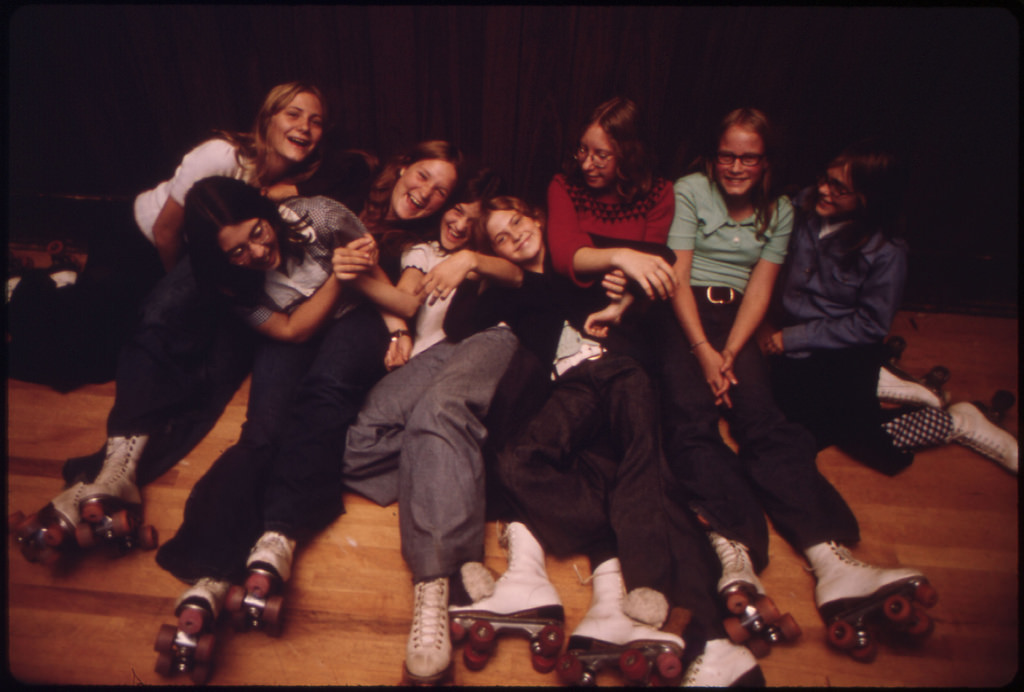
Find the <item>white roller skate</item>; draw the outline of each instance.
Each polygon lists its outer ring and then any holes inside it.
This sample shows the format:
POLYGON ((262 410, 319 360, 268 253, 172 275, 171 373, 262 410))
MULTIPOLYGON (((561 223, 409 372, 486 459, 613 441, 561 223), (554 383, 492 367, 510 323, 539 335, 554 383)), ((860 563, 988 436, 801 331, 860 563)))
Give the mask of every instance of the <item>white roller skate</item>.
POLYGON ((849 653, 856 661, 871 662, 877 654, 877 634, 884 630, 900 634, 907 639, 922 639, 932 631, 933 623, 923 609, 933 607, 938 599, 937 593, 920 571, 908 568, 883 569, 856 560, 846 548, 833 541, 812 546, 804 552, 816 577, 815 602, 826 624, 827 639, 830 644, 849 653))
POLYGON ((406 681, 414 684, 429 685, 442 683, 451 673, 452 652, 448 621, 449 579, 444 577, 417 582, 414 586, 414 613, 407 646, 405 665, 406 681))
POLYGON ((668 613, 668 605, 662 595, 650 589, 634 589, 627 597, 618 558, 612 558, 599 565, 592 574, 593 592, 590 609, 570 638, 566 653, 559 658, 557 667, 560 677, 569 685, 595 686, 597 673, 604 668, 618 667, 628 684, 652 685, 678 684, 682 676, 683 640, 677 634, 657 629, 663 624, 668 613))
POLYGON ((19 546, 23 556, 30 561, 52 565, 59 559, 60 555, 78 547, 77 534, 81 521, 78 511, 84 484, 79 482, 66 489, 40 510, 27 517, 18 510, 8 517, 9 529, 19 546))
POLYGON ((785 640, 791 641, 800 636, 801 630, 790 613, 782 614, 771 599, 766 596, 764 587, 754 571, 748 550, 741 542, 728 539, 712 530, 707 535, 722 565, 722 575, 718 583, 718 590, 728 610, 735 617, 727 617, 723 622, 730 639, 736 644, 746 644, 756 657, 762 657, 770 653, 770 645, 785 640))
POLYGON ((755 658, 749 649, 724 638, 707 641, 704 651, 687 667, 682 686, 687 687, 765 687, 764 676, 755 658))
POLYGON ((470 606, 449 606, 452 637, 456 643, 468 638, 468 644, 463 653, 465 665, 473 671, 483 668, 494 649, 497 635, 503 633, 519 634, 529 637, 532 665, 539 672, 550 672, 554 667, 564 640, 564 612, 560 598, 547 575, 543 548, 523 523, 513 522, 506 527, 501 540, 508 550, 508 566, 504 574, 493 584, 485 583, 489 574, 481 563, 468 563, 462 567, 463 582, 474 601, 470 606))
POLYGON ((226 608, 231 614, 232 623, 236 630, 242 632, 261 628, 271 636, 280 636, 283 619, 283 597, 279 593, 290 576, 296 542, 278 532, 264 532, 252 548, 246 564, 249 573, 243 586, 233 585, 227 593, 226 608))
POLYGON ((158 654, 155 671, 162 676, 169 677, 179 672, 189 674, 192 680, 198 684, 206 683, 212 671, 213 656, 216 640, 213 629, 229 588, 229 582, 207 578, 201 578, 181 595, 176 604, 175 613, 178 617, 177 626, 165 624, 161 626, 154 644, 154 649, 158 654))
POLYGON ((79 510, 83 523, 79 528, 78 541, 84 548, 102 542, 114 543, 122 553, 137 545, 148 549, 156 547, 157 537, 155 529, 149 525, 142 525, 142 499, 136 480, 137 463, 149 438, 145 435, 117 436, 108 438, 105 458, 102 468, 94 481, 83 487, 79 510))
POLYGON ((1013 435, 990 421, 978 407, 968 402, 960 402, 949 407, 948 412, 952 416, 953 428, 949 440, 968 447, 995 461, 1012 473, 1018 474, 1019 443, 1013 435))
MULTIPOLYGON (((895 374, 887 367, 883 366, 879 370, 879 375, 877 387, 877 396, 880 401, 899 404, 924 406, 938 408, 943 408, 946 402, 932 389, 910 379, 902 378, 895 374)), ((934 381, 936 390, 941 385, 934 369, 927 381, 934 381)))

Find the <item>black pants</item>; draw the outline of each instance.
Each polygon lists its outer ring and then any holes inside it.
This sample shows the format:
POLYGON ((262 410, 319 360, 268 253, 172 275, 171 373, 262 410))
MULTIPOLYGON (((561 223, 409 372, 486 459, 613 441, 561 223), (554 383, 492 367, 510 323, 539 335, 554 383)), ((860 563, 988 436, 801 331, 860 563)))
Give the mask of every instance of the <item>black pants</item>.
POLYGON ((556 555, 587 554, 593 567, 612 557, 619 556, 626 588, 651 587, 663 593, 672 603, 688 608, 705 632, 720 636, 722 632, 714 591, 716 563, 705 536, 688 514, 666 507, 664 458, 661 453, 657 400, 651 380, 635 360, 622 356, 607 355, 595 361, 584 361, 561 376, 538 413, 498 454, 497 472, 515 510, 546 549, 556 555))
POLYGON ((819 450, 834 444, 856 460, 887 475, 895 475, 909 466, 913 460, 913 452, 894 448, 891 437, 880 427, 887 421, 907 411, 903 409, 884 410, 880 407, 877 394, 878 372, 885 358, 887 348, 881 344, 842 349, 817 350, 806 358, 772 357, 770 362, 773 393, 787 419, 805 426, 814 436, 819 450))
POLYGON ((185 582, 205 577, 234 580, 242 574, 248 551, 264 531, 276 531, 299 540, 321 530, 344 511, 342 463, 348 426, 355 420, 364 397, 384 372, 383 359, 388 340, 386 327, 374 308, 362 305, 333 323, 313 342, 297 345, 268 342, 257 355, 246 423, 239 442, 222 454, 194 487, 186 504, 183 522, 176 535, 157 552, 157 563, 185 582))
MULTIPOLYGON (((735 356, 734 371, 739 383, 729 389, 733 408, 717 407, 699 364, 682 329, 668 305, 662 305, 658 338, 651 340, 659 350, 666 460, 686 496, 686 502, 719 533, 742 542, 748 547, 757 570, 768 564, 766 512, 778 532, 799 551, 826 540, 854 542, 860 537, 857 521, 842 497, 820 473, 815 464, 816 450, 812 436, 801 426, 788 422, 773 401, 766 365, 755 343, 750 342, 735 356), (740 450, 737 455, 723 442, 717 425, 724 415, 740 450)), ((707 338, 717 350, 723 348, 739 304, 715 305, 707 302, 703 289, 694 291, 707 338)))
MULTIPOLYGON (((107 436, 144 434, 150 437, 139 461, 137 474, 140 486, 151 482, 184 458, 212 428, 252 367, 255 332, 239 320, 221 297, 200 290, 186 258, 160 280, 143 305, 141 319, 117 359, 115 401, 107 422, 107 436)), ((91 481, 99 471, 105 454, 102 448, 92 455, 71 459, 64 465, 63 476, 69 484, 77 480, 91 481)))

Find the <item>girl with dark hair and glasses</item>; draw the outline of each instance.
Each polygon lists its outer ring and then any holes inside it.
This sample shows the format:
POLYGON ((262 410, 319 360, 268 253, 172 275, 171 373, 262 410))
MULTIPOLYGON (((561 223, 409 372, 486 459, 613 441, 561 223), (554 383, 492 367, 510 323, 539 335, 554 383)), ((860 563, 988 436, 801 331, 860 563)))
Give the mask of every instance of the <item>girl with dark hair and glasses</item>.
POLYGON ((897 474, 912 463, 914 450, 951 442, 967 445, 1015 474, 1018 468, 1018 441, 1009 433, 993 424, 975 405, 963 401, 950 406, 925 386, 896 376, 883 365, 889 350, 884 342, 900 304, 907 273, 907 247, 896 235, 906 174, 900 161, 883 141, 872 138, 853 143, 831 161, 816 185, 805 189, 796 197, 797 221, 771 320, 758 334, 763 352, 770 354, 773 391, 786 417, 807 427, 814 435, 819 449, 835 444, 859 461, 887 475, 897 474), (880 401, 900 405, 895 408, 882 408, 880 401))
POLYGON ((858 660, 871 660, 876 645, 853 618, 844 622, 843 606, 853 602, 871 611, 892 596, 902 599, 904 622, 924 633, 931 622, 910 600, 933 606, 936 592, 920 572, 907 568, 880 569, 855 560, 844 545, 859 541, 859 525, 844 499, 816 468, 814 438, 800 425, 788 421, 773 400, 767 368, 753 335, 768 310, 773 285, 785 258, 793 224, 793 208, 788 199, 773 191, 775 152, 771 126, 761 111, 745 108, 730 112, 720 125, 714 148, 700 160, 700 170, 676 182, 676 214, 667 242, 677 255, 675 266, 679 286, 672 304, 679 323, 661 335, 666 456, 721 561, 722 573, 718 586, 729 611, 749 617, 751 607, 767 620, 775 613, 756 574, 768 561, 767 513, 778 533, 806 557, 817 579, 815 601, 830 630, 843 635, 832 643, 846 647, 858 660), (738 446, 736 453, 723 442, 718 426, 723 415, 738 446))
POLYGON ((186 504, 182 526, 157 552, 157 563, 190 586, 176 601, 177 626, 163 625, 157 639, 157 672, 167 675, 184 666, 198 683, 210 675, 214 621, 224 608, 232 612, 239 628, 261 626, 273 633, 280 631, 283 584, 290 578, 296 541, 311 537, 344 512, 341 455, 348 426, 355 419, 365 395, 384 373, 383 359, 389 342, 386 326, 377 309, 335 276, 332 261, 336 247, 360 247, 373 243, 363 225, 349 209, 327 197, 294 197, 279 205, 240 181, 218 176, 197 182, 186 196, 183 230, 198 283, 224 297, 233 310, 257 335, 246 421, 238 442, 224 452, 195 485, 186 504))

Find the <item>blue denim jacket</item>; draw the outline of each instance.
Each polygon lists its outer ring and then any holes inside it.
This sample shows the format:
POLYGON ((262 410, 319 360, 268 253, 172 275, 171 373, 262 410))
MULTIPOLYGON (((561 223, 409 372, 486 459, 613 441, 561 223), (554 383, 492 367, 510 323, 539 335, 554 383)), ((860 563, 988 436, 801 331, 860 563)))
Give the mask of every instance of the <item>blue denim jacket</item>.
POLYGON ((885 338, 901 302, 907 271, 907 246, 901 241, 890 241, 877 231, 858 252, 858 257, 849 269, 842 268, 839 261, 841 254, 834 237, 818 238, 823 221, 816 213, 803 211, 800 204, 811 189, 805 189, 793 202, 798 211, 782 281, 779 288, 784 316, 782 336, 786 354, 793 357, 806 356, 813 349, 835 349, 881 342, 885 338))

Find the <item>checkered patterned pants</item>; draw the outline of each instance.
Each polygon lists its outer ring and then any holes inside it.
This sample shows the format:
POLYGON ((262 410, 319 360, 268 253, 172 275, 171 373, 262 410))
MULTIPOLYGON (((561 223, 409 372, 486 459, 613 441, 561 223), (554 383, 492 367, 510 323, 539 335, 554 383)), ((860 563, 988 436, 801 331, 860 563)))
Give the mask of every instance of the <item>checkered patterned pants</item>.
POLYGON ((898 449, 918 449, 948 442, 953 429, 953 422, 952 417, 946 410, 928 407, 920 409, 903 415, 883 424, 883 429, 892 437, 894 446, 898 449))

